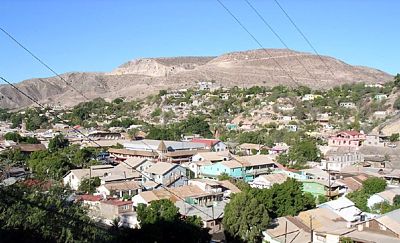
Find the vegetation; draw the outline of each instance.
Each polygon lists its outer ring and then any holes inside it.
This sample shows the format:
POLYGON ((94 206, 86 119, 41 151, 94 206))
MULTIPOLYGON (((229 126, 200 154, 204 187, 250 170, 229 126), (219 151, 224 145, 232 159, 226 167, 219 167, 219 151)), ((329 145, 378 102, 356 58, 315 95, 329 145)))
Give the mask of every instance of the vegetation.
POLYGON ((110 241, 111 237, 108 232, 94 225, 87 215, 84 209, 78 204, 71 203, 67 201, 68 195, 63 188, 55 187, 43 194, 41 187, 26 187, 22 185, 15 185, 0 188, 1 197, 0 198, 0 234, 2 238, 1 242, 103 242, 110 241))
POLYGON ((370 212, 370 210, 367 205, 367 201, 370 196, 376 193, 378 193, 385 190, 386 186, 386 182, 384 178, 371 177, 364 181, 363 180, 363 185, 362 189, 356 191, 348 194, 345 196, 348 198, 354 203, 356 207, 365 212, 370 212))
POLYGON ((37 138, 33 137, 22 137, 19 133, 13 132, 9 132, 5 134, 4 137, 5 140, 9 140, 13 141, 17 143, 37 144, 41 143, 40 142, 37 138))
POLYGON ((234 196, 225 208, 223 223, 227 234, 234 239, 241 240, 245 242, 260 242, 262 236, 262 232, 269 224, 271 219, 288 215, 296 215, 301 211, 310 209, 315 207, 315 199, 311 194, 303 193, 301 183, 293 179, 289 179, 282 184, 275 184, 269 189, 259 189, 249 188, 234 196))
POLYGON ((209 242, 210 238, 208 233, 208 229, 203 229, 201 220, 197 217, 190 217, 183 219, 180 216, 178 208, 169 200, 163 198, 162 200, 154 201, 148 206, 140 204, 137 209, 137 216, 140 223, 141 231, 145 232, 146 238, 146 242, 209 242))
POLYGON ((87 178, 83 180, 82 180, 81 184, 80 184, 78 189, 80 192, 87 193, 91 194, 96 192, 96 188, 100 186, 101 185, 101 181, 99 177, 96 177, 92 178, 87 178))

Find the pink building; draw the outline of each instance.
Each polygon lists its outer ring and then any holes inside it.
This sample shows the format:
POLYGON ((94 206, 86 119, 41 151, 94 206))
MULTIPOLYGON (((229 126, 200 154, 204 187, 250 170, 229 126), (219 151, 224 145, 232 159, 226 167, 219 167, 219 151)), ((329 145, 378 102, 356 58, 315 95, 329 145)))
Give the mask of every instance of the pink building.
POLYGON ((360 133, 357 131, 343 131, 331 136, 328 140, 328 145, 331 146, 346 146, 357 147, 361 145, 362 143, 366 138, 365 134, 360 133))

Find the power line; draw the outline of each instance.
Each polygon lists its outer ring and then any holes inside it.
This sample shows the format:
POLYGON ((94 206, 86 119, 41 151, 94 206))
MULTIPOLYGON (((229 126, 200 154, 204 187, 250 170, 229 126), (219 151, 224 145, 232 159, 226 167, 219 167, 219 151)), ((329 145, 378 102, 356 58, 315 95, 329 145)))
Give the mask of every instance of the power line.
MULTIPOLYGON (((38 101, 28 95, 9 81, 2 77, 0 77, 0 79, 10 85, 19 92, 28 98, 40 107, 46 109, 46 107, 38 102, 38 101)), ((188 204, 203 213, 210 217, 212 217, 211 215, 199 208, 194 205, 192 205, 185 201, 185 199, 178 195, 162 184, 160 184, 164 189, 170 193, 183 201, 183 202, 188 204)), ((122 161, 122 162, 133 170, 137 172, 147 179, 156 183, 154 180, 142 172, 136 169, 124 161, 122 161)), ((79 133, 89 140, 89 141, 94 143, 95 144, 100 148, 102 148, 102 146, 98 143, 85 134, 79 130, 73 127, 73 130, 79 133)), ((55 117, 65 122, 60 118, 57 115, 51 114, 55 117)), ((150 146, 143 142, 145 144, 151 148, 153 150, 150 146)))
POLYGON ((20 42, 8 32, 4 29, 1 27, 0 26, 0 30, 8 37, 28 53, 41 64, 49 70, 55 75, 60 78, 63 82, 69 86, 75 91, 85 98, 85 99, 89 100, 90 99, 86 96, 80 91, 74 87, 71 83, 66 80, 59 74, 47 64, 37 56, 20 42))
POLYGON ((314 52, 319 58, 321 62, 325 65, 327 69, 331 74, 334 78, 336 78, 335 74, 329 66, 318 52, 311 42, 301 30, 298 26, 279 2, 278 0, 273 0, 295 28, 297 31, 303 38, 314 52))
POLYGON ((298 86, 301 86, 301 84, 296 81, 290 74, 287 70, 282 67, 282 66, 272 55, 266 48, 264 48, 260 41, 246 28, 242 23, 221 1, 222 0, 216 0, 229 14, 241 27, 257 44, 261 49, 265 51, 270 58, 274 61, 279 68, 283 70, 293 83, 294 83, 298 86))
MULTIPOLYGON (((289 47, 281 37, 274 29, 266 20, 255 7, 251 4, 249 0, 244 0, 256 14, 268 28, 279 40, 287 49, 291 49, 289 47)), ((297 55, 295 55, 295 58, 302 67, 303 67, 310 77, 316 81, 318 81, 315 77, 306 67, 303 62, 299 59, 297 55)))

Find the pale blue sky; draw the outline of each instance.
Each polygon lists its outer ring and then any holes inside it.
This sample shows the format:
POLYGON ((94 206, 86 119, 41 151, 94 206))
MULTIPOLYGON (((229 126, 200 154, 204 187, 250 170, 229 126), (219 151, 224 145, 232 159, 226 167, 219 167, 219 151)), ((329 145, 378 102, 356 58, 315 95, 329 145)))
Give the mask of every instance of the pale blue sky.
MULTIPOLYGON (((178 56, 193 55, 218 55, 230 51, 254 49, 259 47, 223 9, 216 0, 97 0, 1 0, 0 7, 1 12, 0 25, 14 36, 59 73, 74 71, 109 71, 129 60, 142 57, 178 56)), ((371 66, 393 74, 400 72, 400 50, 398 46, 400 42, 400 0, 279 0, 321 54, 333 56, 355 65, 371 66)), ((28 78, 54 76, 3 34, 0 33, 0 75, 15 83, 28 78)), ((250 0, 263 16, 275 28, 291 49, 310 52, 312 51, 286 19, 273 0, 250 0)), ((249 8, 243 0, 222 0, 259 40, 267 48, 282 48, 282 45, 249 8)))

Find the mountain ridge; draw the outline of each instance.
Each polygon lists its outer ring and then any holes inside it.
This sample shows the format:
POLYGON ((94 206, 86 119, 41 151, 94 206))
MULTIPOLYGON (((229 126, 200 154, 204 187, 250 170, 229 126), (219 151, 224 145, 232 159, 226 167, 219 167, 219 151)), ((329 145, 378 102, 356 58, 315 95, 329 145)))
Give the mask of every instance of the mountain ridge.
MULTIPOLYGON (((392 80, 392 76, 380 70, 362 66, 353 66, 333 57, 315 55, 305 52, 300 52, 287 49, 258 49, 254 50, 230 52, 217 56, 197 56, 175 57, 143 58, 132 60, 122 64, 110 72, 70 72, 61 74, 65 80, 83 93, 90 99, 99 97, 110 99, 124 96, 130 99, 141 98, 147 95, 155 93, 162 89, 168 89, 187 88, 196 86, 198 81, 209 81, 214 80, 219 85, 223 87, 242 86, 246 87, 256 85, 269 86, 284 85, 293 86, 298 84, 308 86, 315 89, 324 89, 346 83, 362 82, 369 83, 385 82, 392 80), (320 58, 332 69, 334 77, 329 71, 320 58), (303 65, 307 67, 308 72, 304 69, 303 65)), ((46 104, 60 104, 66 106, 72 106, 86 100, 58 77, 49 77, 25 80, 15 85, 20 89, 40 102, 46 104)), ((28 106, 33 103, 9 85, 0 85, 0 107, 14 109, 28 106)))

